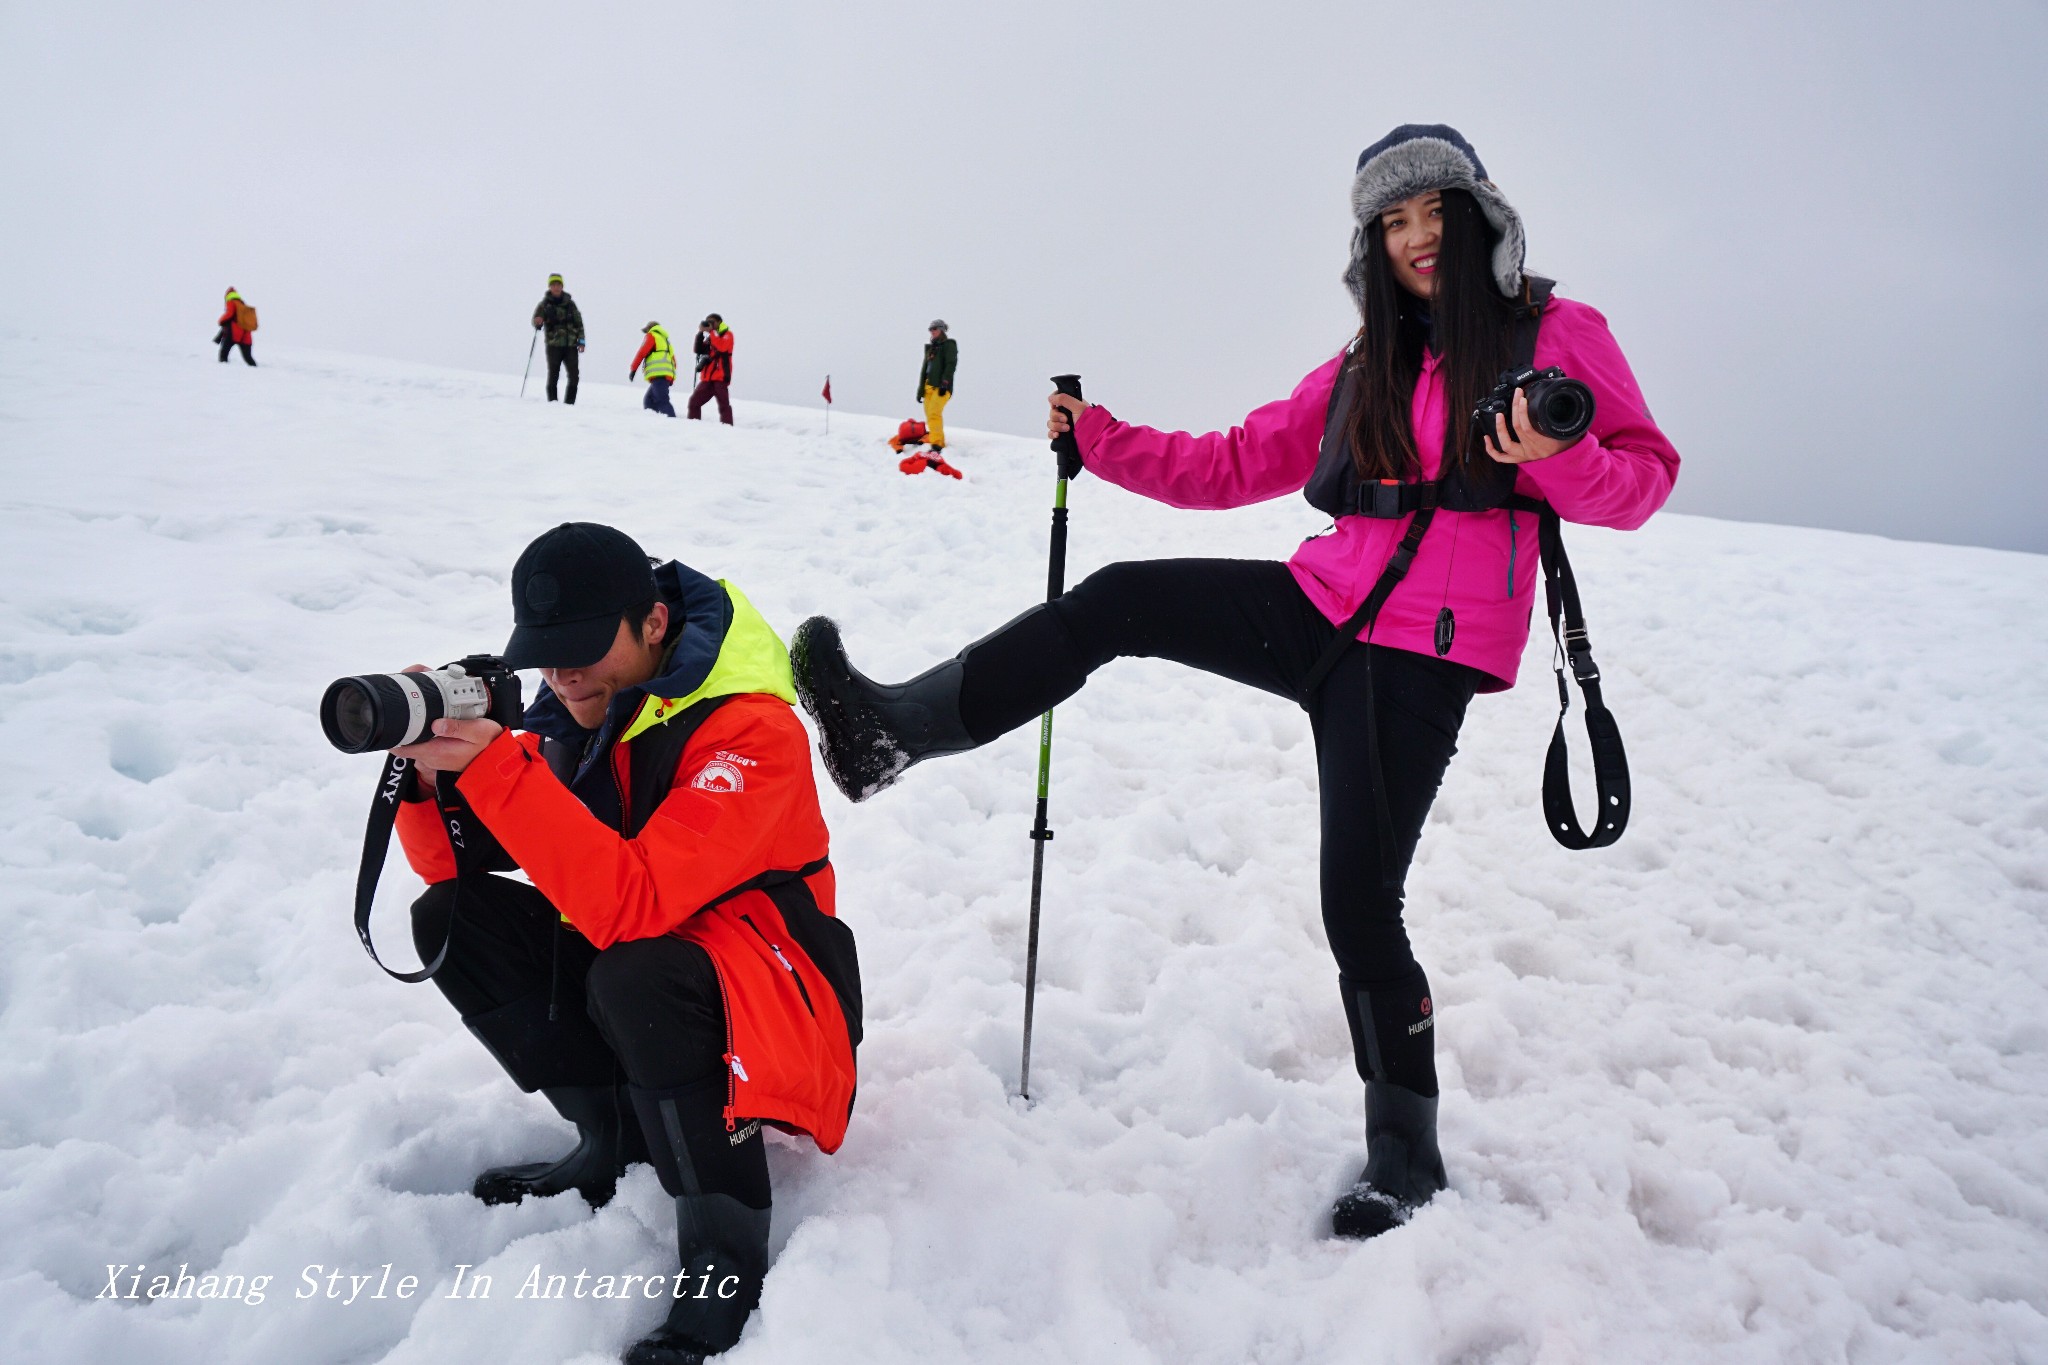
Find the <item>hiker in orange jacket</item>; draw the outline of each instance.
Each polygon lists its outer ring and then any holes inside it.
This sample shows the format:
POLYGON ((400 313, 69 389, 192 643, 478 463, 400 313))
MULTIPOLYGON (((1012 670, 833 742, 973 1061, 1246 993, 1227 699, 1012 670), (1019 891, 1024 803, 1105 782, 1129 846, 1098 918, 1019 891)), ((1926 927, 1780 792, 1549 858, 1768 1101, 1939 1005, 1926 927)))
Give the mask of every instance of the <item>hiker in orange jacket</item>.
POLYGON ((734 345, 733 334, 718 313, 710 313, 703 319, 694 347, 698 382, 688 402, 686 416, 692 420, 699 420, 705 402, 715 398, 722 424, 733 425, 729 393, 734 345))
POLYGON ((256 365, 252 352, 253 333, 255 320, 254 313, 232 286, 225 291, 225 309, 218 321, 219 330, 214 338, 219 346, 218 360, 222 363, 227 363, 232 349, 238 347, 246 364, 252 367, 256 365))
POLYGON ((854 1095, 861 992, 852 933, 835 917, 833 868, 785 648, 738 590, 672 560, 657 567, 628 536, 610 527, 570 522, 534 540, 512 570, 515 628, 504 655, 513 667, 539 667, 544 685, 516 734, 489 720, 436 720, 433 740, 393 751, 414 764, 396 826, 410 863, 432 885, 414 906, 414 937, 426 955, 448 946, 435 981, 473 1033, 524 1090, 538 1089, 578 1130, 578 1146, 563 1159, 484 1171, 474 1193, 491 1204, 576 1190, 593 1205, 605 1204, 626 1164, 649 1160, 676 1204, 680 1269, 668 1322, 625 1356, 632 1365, 672 1365, 729 1349, 758 1300, 768 1261, 770 1183, 760 1125, 808 1135, 828 1154, 843 1141, 854 1095), (519 867, 532 885, 487 874, 519 867))

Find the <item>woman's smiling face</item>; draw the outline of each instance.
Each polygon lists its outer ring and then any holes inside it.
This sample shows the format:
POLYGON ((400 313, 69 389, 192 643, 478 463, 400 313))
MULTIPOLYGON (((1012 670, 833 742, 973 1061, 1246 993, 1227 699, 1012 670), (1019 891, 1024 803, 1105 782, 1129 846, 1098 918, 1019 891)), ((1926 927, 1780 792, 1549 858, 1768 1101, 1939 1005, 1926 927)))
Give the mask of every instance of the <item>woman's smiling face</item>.
POLYGON ((1424 300, 1432 299, 1436 290, 1438 254, 1442 239, 1443 208, 1441 191, 1431 191, 1413 197, 1383 211, 1380 216, 1383 240, 1396 279, 1410 293, 1424 300))

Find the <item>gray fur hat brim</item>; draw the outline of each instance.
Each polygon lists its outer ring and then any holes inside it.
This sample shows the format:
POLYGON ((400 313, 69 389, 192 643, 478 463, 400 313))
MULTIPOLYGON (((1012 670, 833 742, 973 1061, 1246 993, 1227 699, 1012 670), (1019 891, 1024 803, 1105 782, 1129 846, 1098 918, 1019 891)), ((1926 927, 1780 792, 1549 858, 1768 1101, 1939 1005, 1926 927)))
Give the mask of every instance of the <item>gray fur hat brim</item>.
POLYGON ((1422 193, 1458 188, 1473 195, 1490 227, 1498 234, 1491 261, 1494 282, 1505 297, 1521 297, 1526 247, 1523 225, 1516 211, 1492 183, 1479 177, 1471 160, 1456 145, 1437 137, 1415 137, 1379 152, 1358 169, 1352 189, 1352 205, 1357 223, 1345 280, 1355 297, 1363 304, 1368 226, 1386 209, 1422 193))

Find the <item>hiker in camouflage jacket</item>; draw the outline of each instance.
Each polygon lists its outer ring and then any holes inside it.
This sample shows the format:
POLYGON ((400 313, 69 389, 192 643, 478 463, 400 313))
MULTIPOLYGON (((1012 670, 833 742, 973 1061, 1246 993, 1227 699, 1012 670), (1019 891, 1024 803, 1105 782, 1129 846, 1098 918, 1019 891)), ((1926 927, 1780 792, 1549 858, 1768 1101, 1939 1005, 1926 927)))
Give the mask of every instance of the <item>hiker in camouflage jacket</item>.
POLYGON ((548 359, 547 400, 556 402, 558 376, 565 365, 568 372, 568 385, 564 402, 575 403, 579 376, 579 356, 585 345, 584 327, 579 308, 564 288, 562 276, 555 274, 549 277, 547 292, 536 308, 532 321, 536 331, 544 328, 548 359))

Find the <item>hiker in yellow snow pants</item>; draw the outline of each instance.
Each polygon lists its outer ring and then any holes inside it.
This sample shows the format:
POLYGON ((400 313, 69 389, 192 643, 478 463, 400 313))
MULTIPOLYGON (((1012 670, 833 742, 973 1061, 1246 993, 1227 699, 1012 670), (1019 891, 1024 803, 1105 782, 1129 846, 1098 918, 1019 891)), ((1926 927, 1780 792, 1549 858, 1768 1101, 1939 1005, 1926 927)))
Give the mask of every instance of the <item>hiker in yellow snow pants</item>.
POLYGON ((930 339, 925 348, 919 390, 927 428, 927 444, 935 451, 944 449, 943 411, 951 396, 957 360, 957 344, 949 336, 946 321, 936 318, 929 326, 930 339))

